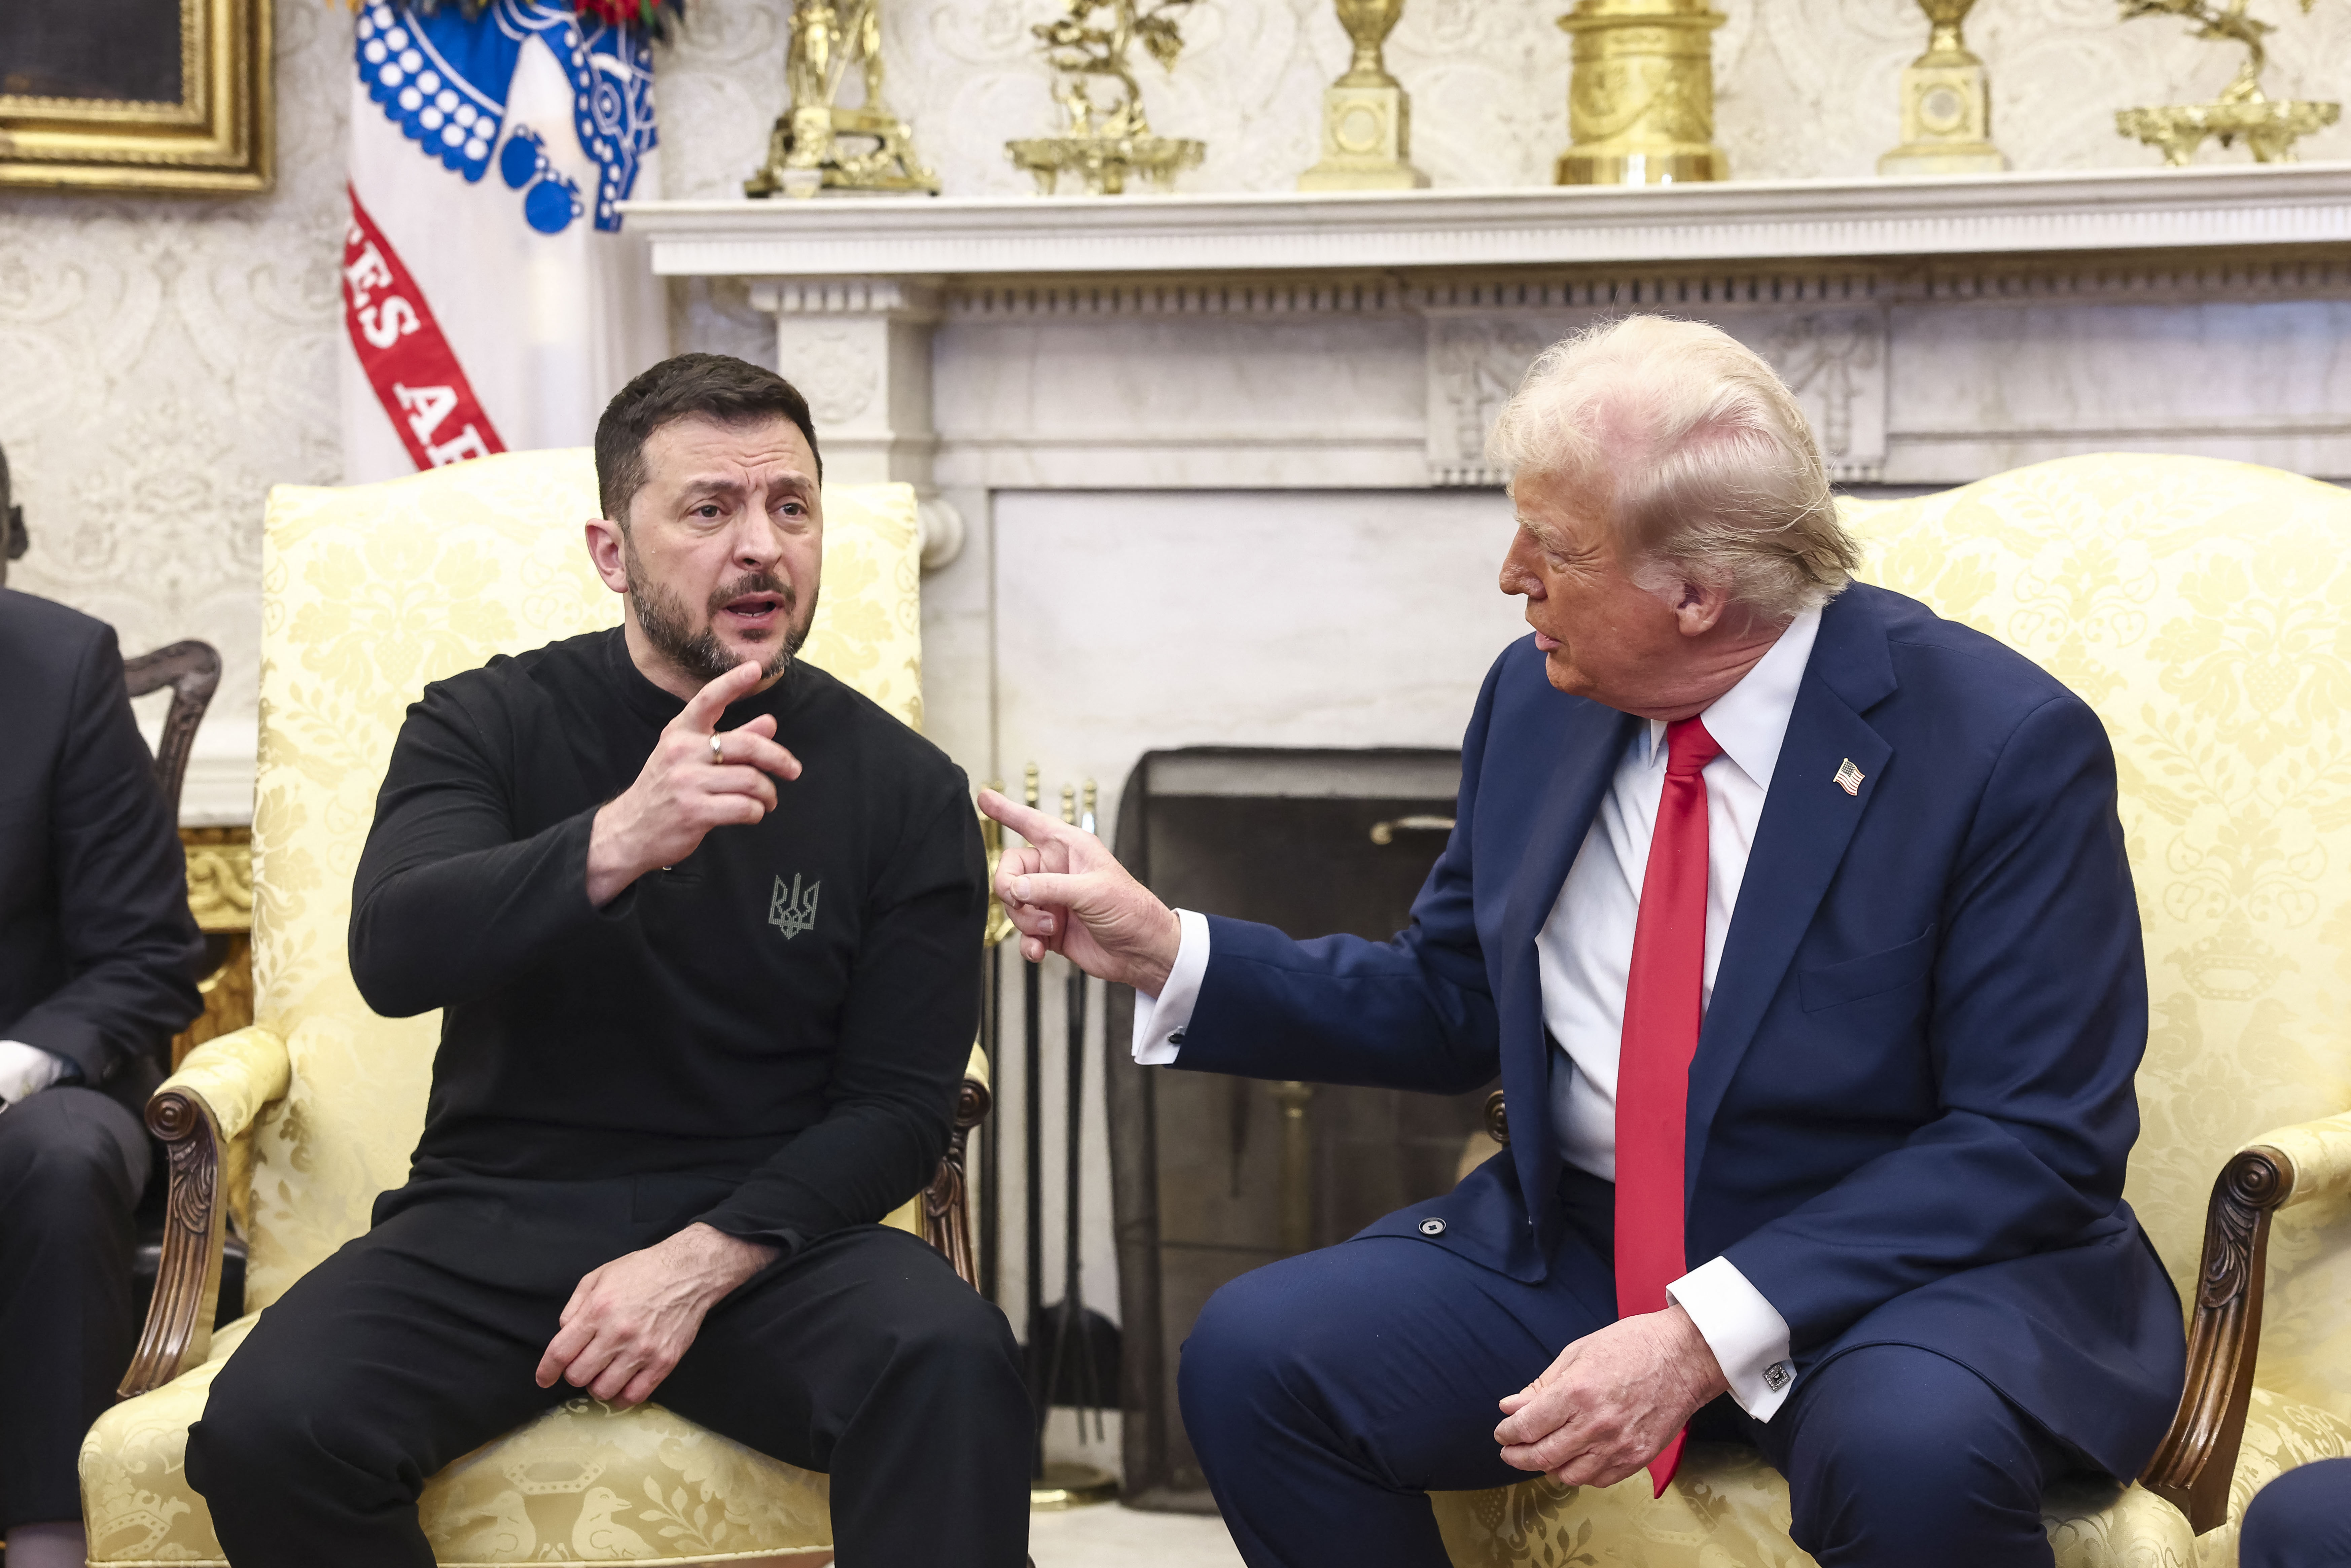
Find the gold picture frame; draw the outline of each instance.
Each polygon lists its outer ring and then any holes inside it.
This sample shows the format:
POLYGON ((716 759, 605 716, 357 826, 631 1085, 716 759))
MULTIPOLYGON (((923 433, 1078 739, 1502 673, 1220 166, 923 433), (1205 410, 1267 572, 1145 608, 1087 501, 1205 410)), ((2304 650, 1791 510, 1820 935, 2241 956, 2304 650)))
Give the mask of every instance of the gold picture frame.
POLYGON ((128 193, 233 193, 266 191, 273 182, 272 0, 120 0, 112 6, 77 0, 4 0, 12 15, 0 26, 20 28, 41 47, 27 48, 20 38, 0 61, 0 188, 128 193), (92 42, 104 43, 109 58, 93 61, 92 42))

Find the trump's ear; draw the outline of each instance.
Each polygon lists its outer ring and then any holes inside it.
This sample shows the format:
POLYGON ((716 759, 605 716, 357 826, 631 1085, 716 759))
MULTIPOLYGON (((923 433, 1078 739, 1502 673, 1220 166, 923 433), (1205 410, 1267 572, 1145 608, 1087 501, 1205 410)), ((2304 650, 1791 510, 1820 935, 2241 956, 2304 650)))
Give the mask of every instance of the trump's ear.
POLYGON ((584 525, 586 547, 597 572, 607 587, 616 593, 626 593, 629 586, 625 564, 625 543, 621 528, 610 519, 590 518, 584 525))

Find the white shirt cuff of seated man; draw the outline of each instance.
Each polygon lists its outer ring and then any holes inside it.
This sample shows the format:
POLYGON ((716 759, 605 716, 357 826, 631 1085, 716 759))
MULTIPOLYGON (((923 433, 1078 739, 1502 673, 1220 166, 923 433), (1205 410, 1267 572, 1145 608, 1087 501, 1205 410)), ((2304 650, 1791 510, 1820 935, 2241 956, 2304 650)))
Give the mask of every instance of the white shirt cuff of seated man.
POLYGON ((1140 1065, 1171 1065, 1177 1060, 1186 1030, 1191 1019, 1208 958, 1210 936, 1206 916, 1194 912, 1177 909, 1181 936, 1179 949, 1166 982, 1156 999, 1137 990, 1131 1041, 1133 1058, 1140 1065))
POLYGON ((57 1082, 68 1071, 68 1063, 54 1054, 15 1040, 0 1040, 0 1103, 14 1103, 57 1082))
POLYGON ((1682 1306, 1716 1357, 1735 1401, 1750 1417, 1768 1422, 1788 1397, 1795 1379, 1791 1355, 1790 1330, 1783 1317, 1727 1258, 1718 1257, 1667 1285, 1667 1300, 1682 1306))

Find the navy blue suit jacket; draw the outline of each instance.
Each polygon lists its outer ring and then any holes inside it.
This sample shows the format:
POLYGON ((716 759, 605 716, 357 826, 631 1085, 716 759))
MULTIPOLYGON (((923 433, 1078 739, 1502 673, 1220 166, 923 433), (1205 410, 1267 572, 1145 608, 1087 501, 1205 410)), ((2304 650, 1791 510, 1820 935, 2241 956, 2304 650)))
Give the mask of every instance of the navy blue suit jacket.
MULTIPOLYGON (((2174 1413, 2185 1371, 2177 1294, 2120 1193, 2138 1121, 2132 1079, 2147 1033, 2144 959, 2107 738, 2089 706, 2022 656, 1894 592, 1855 584, 1827 605, 1779 757, 1690 1071, 1685 1160, 1688 1263, 1725 1255, 1788 1321, 1798 1374, 1863 1343, 1912 1343, 1963 1363, 2111 1474, 2132 1476, 2151 1455, 2174 1413), (1847 759, 1864 774, 1855 795, 1833 781, 1847 759)), ((1562 1223, 1547 1077, 1566 1067, 1544 1033, 1535 943, 1639 719, 1552 689, 1531 637, 1509 648, 1489 673, 1465 737, 1457 827, 1414 905, 1411 927, 1384 944, 1342 936, 1299 943, 1267 926, 1212 918, 1211 956, 1177 1063, 1183 1068, 1458 1093, 1501 1075, 1511 1146, 1448 1195, 1380 1222, 1367 1233, 1416 1237, 1425 1216, 1447 1220, 1437 1244, 1523 1281, 1541 1281, 1562 1223)))

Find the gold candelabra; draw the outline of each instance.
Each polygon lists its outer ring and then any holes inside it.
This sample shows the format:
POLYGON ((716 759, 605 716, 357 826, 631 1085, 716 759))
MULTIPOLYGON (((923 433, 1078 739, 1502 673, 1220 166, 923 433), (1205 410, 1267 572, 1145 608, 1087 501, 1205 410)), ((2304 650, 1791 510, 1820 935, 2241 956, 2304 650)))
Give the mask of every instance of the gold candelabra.
POLYGON ((1877 169, 1882 175, 1930 175, 2006 171, 2010 162, 1990 141, 1990 107, 1987 75, 1983 63, 1964 43, 1960 26, 1976 0, 1917 0, 1932 26, 1928 50, 1902 72, 1900 89, 1902 144, 1880 158, 1877 169))
POLYGON ((1714 144, 1711 32, 1728 20, 1702 0, 1582 0, 1557 22, 1573 38, 1568 104, 1572 147, 1558 159, 1554 183, 1664 183, 1728 179, 1729 158, 1714 144))
POLYGON ((1076 173, 1092 194, 1123 194, 1129 174, 1144 174, 1163 191, 1172 189, 1176 173, 1201 162, 1205 145, 1196 140, 1163 138, 1152 131, 1128 55, 1137 41, 1163 68, 1171 70, 1184 46, 1176 18, 1196 0, 1062 0, 1063 16, 1031 29, 1057 78, 1054 96, 1068 118, 1061 135, 1010 141, 1006 147, 1012 162, 1032 173, 1042 194, 1052 195, 1062 174, 1076 173))
POLYGON ((1298 186, 1302 191, 1411 189, 1428 185, 1428 177, 1409 162, 1409 99, 1384 64, 1383 45, 1402 16, 1405 0, 1334 0, 1338 17, 1354 47, 1351 68, 1323 91, 1321 162, 1300 176, 1298 186))
POLYGON ((786 67, 791 105, 774 123, 766 163, 744 186, 749 196, 812 196, 823 188, 862 192, 938 193, 940 182, 914 155, 910 127, 889 108, 884 94, 880 0, 793 0, 786 67), (852 66, 862 82, 863 103, 846 107, 837 101, 852 66))
MULTIPOLYGON (((2293 144, 2298 138, 2336 122, 2342 110, 2339 102, 2268 99, 2260 84, 2268 57, 2263 38, 2275 26, 2248 15, 2249 0, 2122 0, 2123 20, 2160 15, 2177 16, 2197 25, 2192 36, 2202 40, 2241 44, 2248 55, 2232 80, 2215 100, 2202 104, 2131 108, 2117 112, 2117 132, 2160 149, 2168 166, 2185 166, 2208 138, 2226 148, 2241 136, 2260 162, 2295 162, 2293 144)), ((2299 0, 2305 15, 2312 9, 2313 0, 2299 0)))

